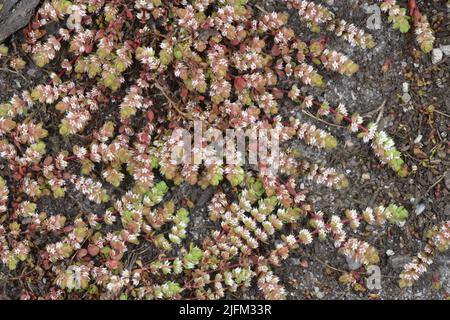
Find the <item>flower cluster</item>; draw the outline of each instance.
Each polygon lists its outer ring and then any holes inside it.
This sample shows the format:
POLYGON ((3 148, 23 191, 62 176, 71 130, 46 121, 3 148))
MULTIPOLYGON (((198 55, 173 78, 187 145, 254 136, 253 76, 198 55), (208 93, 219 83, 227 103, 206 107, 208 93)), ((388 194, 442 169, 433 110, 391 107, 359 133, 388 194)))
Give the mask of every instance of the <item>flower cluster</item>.
POLYGON ((440 226, 436 226, 427 231, 426 235, 430 242, 425 247, 423 251, 413 258, 413 261, 405 265, 400 277, 399 284, 400 287, 407 287, 411 286, 426 272, 429 265, 433 262, 432 258, 435 254, 435 251, 444 252, 448 250, 450 246, 450 221, 446 221, 440 226))
POLYGON ((399 285, 401 288, 411 286, 420 278, 420 276, 426 272, 429 265, 431 265, 433 261, 431 258, 433 254, 432 248, 428 246, 424 250, 424 251, 419 253, 413 260, 412 262, 406 264, 400 276, 399 285))
POLYGON ((292 7, 298 10, 298 14, 307 22, 311 23, 311 26, 316 26, 324 23, 333 19, 333 14, 326 8, 319 4, 310 1, 298 0, 284 0, 292 7))
POLYGON ((82 265, 80 266, 74 265, 68 267, 65 271, 59 274, 56 279, 56 284, 63 289, 67 289, 68 291, 84 289, 88 288, 90 279, 89 274, 89 268, 82 265))
POLYGON ((427 53, 431 51, 433 49, 435 38, 433 30, 431 28, 426 16, 421 16, 421 17, 417 23, 416 21, 415 28, 415 32, 417 41, 419 44, 423 52, 427 53))
POLYGON ((257 284, 259 289, 263 292, 266 299, 273 300, 278 300, 285 299, 285 289, 279 285, 279 278, 269 271, 270 272, 265 272, 261 274, 258 278, 257 284))
POLYGON ((6 181, 0 176, 0 214, 1 214, 7 211, 7 207, 8 201, 9 192, 6 181))
POLYGON ((300 139, 304 140, 308 145, 310 145, 328 150, 334 149, 337 145, 337 141, 335 137, 334 137, 329 133, 319 128, 312 124, 308 123, 304 123, 300 124, 299 120, 295 120, 294 128, 298 128, 296 136, 300 139))
POLYGON ((378 264, 380 260, 376 249, 367 243, 354 238, 350 238, 345 242, 339 250, 346 257, 351 259, 356 262, 359 262, 365 265, 369 265, 378 264))
POLYGON ((375 46, 375 42, 372 36, 364 31, 364 30, 357 27, 353 24, 341 19, 334 24, 327 27, 333 31, 335 27, 335 32, 337 36, 342 36, 346 40, 353 46, 359 46, 362 48, 372 48, 375 46))
POLYGON ((406 176, 408 173, 408 171, 404 164, 404 161, 401 157, 401 153, 395 148, 395 144, 392 138, 388 137, 385 132, 381 131, 376 133, 374 138, 372 142, 372 147, 376 155, 378 156, 382 163, 388 163, 391 168, 401 176, 406 176))
POLYGON ((350 76, 357 72, 359 68, 357 64, 356 64, 346 56, 333 50, 325 49, 322 53, 321 57, 324 67, 330 70, 338 72, 345 75, 350 76))
POLYGON ((340 189, 348 187, 348 181, 343 174, 337 173, 336 169, 322 166, 317 163, 313 164, 303 161, 302 165, 302 169, 303 169, 306 175, 307 179, 312 180, 318 184, 324 185, 330 188, 340 189))
POLYGON ((88 198, 89 200, 97 203, 108 202, 109 197, 106 191, 102 187, 101 183, 97 182, 90 178, 80 177, 73 175, 70 180, 74 185, 76 190, 80 192, 88 198))
POLYGON ((325 25, 327 30, 334 31, 338 37, 342 37, 353 46, 358 46, 362 48, 373 48, 375 44, 373 37, 353 24, 341 19, 337 19, 333 13, 321 4, 317 4, 311 1, 299 0, 284 0, 288 6, 298 10, 298 14, 303 21, 307 22, 308 26, 314 31, 320 31, 320 25, 325 25))
POLYGON ((441 226, 430 229, 426 235, 436 249, 441 252, 444 252, 448 250, 450 246, 450 221, 446 221, 446 222, 441 225, 441 226))

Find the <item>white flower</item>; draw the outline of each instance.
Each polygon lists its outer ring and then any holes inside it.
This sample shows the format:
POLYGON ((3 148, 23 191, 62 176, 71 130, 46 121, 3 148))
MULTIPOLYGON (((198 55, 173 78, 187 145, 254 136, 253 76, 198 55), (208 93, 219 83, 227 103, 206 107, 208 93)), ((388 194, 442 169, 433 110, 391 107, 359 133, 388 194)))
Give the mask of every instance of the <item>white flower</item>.
POLYGON ((311 234, 308 230, 304 229, 302 229, 299 233, 298 238, 299 236, 299 240, 302 244, 307 245, 311 243, 313 239, 311 234))
POLYGON ((294 235, 291 234, 286 237, 285 236, 285 241, 289 247, 291 247, 295 245, 296 243, 296 239, 294 235))

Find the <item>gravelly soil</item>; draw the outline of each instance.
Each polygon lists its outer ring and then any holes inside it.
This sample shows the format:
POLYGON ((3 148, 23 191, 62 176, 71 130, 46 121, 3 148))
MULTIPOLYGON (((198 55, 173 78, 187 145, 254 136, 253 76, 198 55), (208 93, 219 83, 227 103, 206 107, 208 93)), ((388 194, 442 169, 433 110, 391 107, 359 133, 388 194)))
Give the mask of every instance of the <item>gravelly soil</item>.
MULTIPOLYGON (((432 65, 430 55, 417 55, 413 34, 404 35, 392 29, 383 14, 381 30, 370 30, 377 43, 376 47, 369 51, 351 47, 341 39, 335 37, 329 32, 330 47, 348 54, 361 68, 355 76, 349 78, 323 71, 327 83, 324 90, 314 90, 307 88, 306 92, 325 98, 333 105, 343 102, 351 112, 358 112, 374 120, 380 117, 379 125, 393 137, 411 167, 415 166, 417 170, 406 179, 399 179, 392 171, 380 166, 369 147, 343 129, 330 127, 330 131, 338 137, 342 146, 332 153, 320 153, 301 144, 294 145, 313 160, 322 160, 347 175, 350 181, 350 187, 343 191, 332 191, 304 181, 316 209, 328 212, 339 212, 346 208, 364 208, 369 205, 386 204, 391 201, 406 206, 412 215, 404 228, 393 227, 386 230, 362 229, 357 236, 369 242, 379 249, 381 261, 382 290, 356 292, 339 283, 338 278, 348 265, 344 258, 337 254, 331 243, 317 243, 306 250, 296 252, 275 272, 281 277, 291 299, 366 299, 375 294, 384 299, 446 299, 450 294, 450 254, 438 256, 427 274, 412 288, 400 290, 396 284, 402 265, 424 247, 423 234, 425 229, 450 218, 450 161, 448 148, 449 118, 435 113, 431 121, 422 108, 432 104, 443 113, 450 113, 449 85, 450 73, 448 56, 436 65, 432 65), (410 102, 404 103, 400 98, 405 81, 409 86, 410 102), (425 206, 425 210, 418 216, 414 213, 417 206, 425 206), (389 248, 396 254, 389 259, 386 252, 389 248), (442 285, 436 290, 431 284, 439 281, 442 285), (413 143, 419 135, 423 135, 421 141, 413 143), (381 69, 388 64, 387 72, 381 69), (379 108, 385 102, 380 115, 379 108)), ((206 207, 214 192, 214 187, 204 191, 183 185, 171 191, 170 197, 183 198, 187 196, 195 203, 189 233, 192 241, 199 242, 214 225, 207 219, 206 207)), ((21 75, 0 71, 0 102, 8 99, 13 93, 43 82, 47 77, 46 73, 33 66, 32 60, 28 58, 28 65, 21 75)), ((418 1, 419 7, 429 18, 436 33, 436 46, 450 44, 449 15, 445 0, 437 1, 418 1)), ((329 1, 323 1, 339 17, 365 28, 367 15, 360 5, 374 1, 329 1)), ((43 199, 39 202, 40 210, 75 215, 80 206, 85 210, 100 210, 74 193, 62 201, 43 199)), ((319 37, 301 25, 293 10, 289 24, 306 40, 319 37)), ((285 5, 279 0, 250 1, 269 11, 287 11, 285 5)), ((12 285, 0 285, 0 294, 15 299, 21 292, 12 285)), ((287 101, 283 107, 282 113, 305 117, 287 101)), ((257 291, 253 289, 239 297, 246 298, 259 298, 257 291)), ((49 141, 50 148, 60 149, 62 141, 49 141)), ((37 116, 47 118, 51 117, 42 110, 35 110, 37 116)), ((16 34, 10 41, 14 49, 20 35, 16 34)), ((152 251, 146 253, 151 260, 152 251)), ((0 160, 0 170, 5 169, 0 160)), ((405 6, 407 1, 398 1, 405 6)))

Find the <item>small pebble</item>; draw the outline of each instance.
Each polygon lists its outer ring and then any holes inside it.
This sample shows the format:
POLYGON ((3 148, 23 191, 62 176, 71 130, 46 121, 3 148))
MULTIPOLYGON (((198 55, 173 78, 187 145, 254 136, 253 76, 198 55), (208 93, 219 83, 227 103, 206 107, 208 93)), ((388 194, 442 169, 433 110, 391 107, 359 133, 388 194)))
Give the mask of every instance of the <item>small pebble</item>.
POLYGON ((439 48, 442 50, 443 54, 447 55, 445 56, 450 56, 450 45, 442 45, 439 48))
POLYGON ((419 204, 415 207, 415 211, 416 215, 420 215, 425 209, 425 204, 421 203, 419 204))
POLYGON ((406 93, 409 91, 409 84, 408 82, 404 82, 402 85, 403 92, 406 93))
POLYGON ((419 134, 414 141, 414 144, 417 144, 422 140, 423 136, 422 134, 419 134))
POLYGON ((31 68, 27 70, 26 74, 31 77, 38 77, 40 73, 41 73, 39 69, 31 68))
POLYGON ((407 103, 411 101, 411 95, 409 93, 405 92, 402 96, 402 99, 404 103, 407 103))
POLYGON ((314 289, 316 296, 318 299, 322 299, 324 297, 324 293, 320 291, 321 290, 317 287, 314 287, 314 289))

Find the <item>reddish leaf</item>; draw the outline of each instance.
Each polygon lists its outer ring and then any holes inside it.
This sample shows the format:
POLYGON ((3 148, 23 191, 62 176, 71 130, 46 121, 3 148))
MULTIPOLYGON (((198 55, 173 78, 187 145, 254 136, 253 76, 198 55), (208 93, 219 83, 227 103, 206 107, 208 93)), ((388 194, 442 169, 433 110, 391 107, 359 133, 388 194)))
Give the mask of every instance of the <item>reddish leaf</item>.
POLYGON ((117 269, 119 265, 119 262, 115 260, 110 260, 106 262, 106 266, 110 269, 117 269))
POLYGON ((236 77, 234 81, 234 85, 236 89, 238 92, 242 92, 246 87, 247 82, 246 81, 243 77, 236 77))
POLYGON ((181 96, 182 98, 186 98, 187 97, 189 92, 188 92, 187 88, 183 87, 181 90, 181 96))
POLYGON ((272 48, 271 52, 273 56, 279 56, 281 53, 281 51, 278 45, 274 45, 272 48))
POLYGON ((99 252, 100 251, 99 247, 98 247, 94 245, 88 245, 88 250, 87 248, 89 255, 94 256, 96 256, 99 252))
POLYGON ((84 249, 80 249, 77 254, 77 259, 81 260, 84 257, 88 254, 88 251, 87 250, 83 248, 84 249))
POLYGON ((282 99, 284 95, 284 92, 281 90, 277 88, 273 88, 272 91, 272 93, 276 99, 282 99))
POLYGON ((93 44, 92 42, 86 45, 85 46, 85 51, 88 55, 89 54, 92 52, 93 48, 93 44))
POLYGON ((149 110, 146 115, 148 121, 151 122, 154 120, 154 112, 151 110, 149 110))
POLYGON ((240 42, 239 39, 233 39, 231 42, 232 45, 235 46, 239 45, 240 42))
POLYGON ((147 133, 143 132, 138 134, 138 138, 140 143, 147 144, 150 142, 150 137, 147 133))

